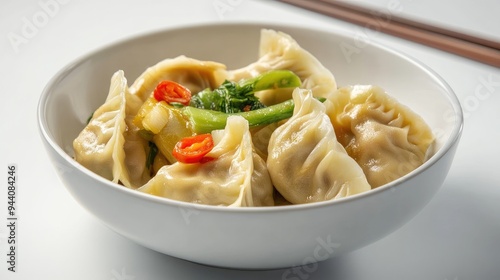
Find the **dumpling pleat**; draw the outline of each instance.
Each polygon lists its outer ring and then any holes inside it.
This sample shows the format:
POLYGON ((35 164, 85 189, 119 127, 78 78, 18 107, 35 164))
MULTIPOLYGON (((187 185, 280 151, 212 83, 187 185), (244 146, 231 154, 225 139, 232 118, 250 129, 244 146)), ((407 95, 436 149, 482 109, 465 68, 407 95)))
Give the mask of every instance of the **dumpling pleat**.
POLYGON ((326 114, 324 105, 313 97, 310 90, 296 89, 293 93, 293 98, 295 105, 293 116, 285 123, 274 131, 269 142, 267 165, 273 184, 279 193, 288 201, 294 204, 308 203, 335 199, 367 191, 371 189, 361 168, 346 152, 342 145, 338 142, 330 120, 326 114))

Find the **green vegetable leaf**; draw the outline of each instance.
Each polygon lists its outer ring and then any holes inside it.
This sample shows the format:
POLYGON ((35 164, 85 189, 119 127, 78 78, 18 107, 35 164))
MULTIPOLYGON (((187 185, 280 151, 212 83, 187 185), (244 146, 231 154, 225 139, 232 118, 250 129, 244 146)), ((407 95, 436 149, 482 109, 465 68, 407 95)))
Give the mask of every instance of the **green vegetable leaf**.
POLYGON ((92 113, 87 119, 86 124, 89 124, 92 118, 93 118, 94 112, 92 112, 92 113))
POLYGON ((190 106, 203 109, 207 109, 227 113, 233 113, 247 111, 265 107, 253 93, 251 86, 241 87, 239 84, 225 80, 221 86, 213 91, 206 89, 195 95, 191 99, 190 106))
POLYGON ((221 86, 214 90, 206 89, 191 97, 190 106, 201 109, 205 109, 227 113, 233 113, 246 112, 264 108, 265 107, 254 94, 256 92, 269 89, 292 87, 296 87, 301 85, 300 78, 292 72, 287 70, 274 70, 262 74, 253 78, 238 82, 224 81, 221 86))
POLYGON ((158 149, 155 143, 151 141, 149 141, 149 152, 147 156, 146 163, 146 168, 149 169, 152 167, 155 158, 158 153, 158 149))

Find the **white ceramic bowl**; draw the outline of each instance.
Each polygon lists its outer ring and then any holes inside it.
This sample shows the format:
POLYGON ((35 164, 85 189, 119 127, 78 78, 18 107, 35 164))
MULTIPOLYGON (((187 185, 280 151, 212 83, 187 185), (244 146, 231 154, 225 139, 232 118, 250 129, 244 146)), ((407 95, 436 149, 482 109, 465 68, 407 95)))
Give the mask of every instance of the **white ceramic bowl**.
POLYGON ((450 167, 461 134, 463 119, 459 102, 449 86, 430 69, 418 62, 393 50, 372 43, 357 48, 353 35, 291 26, 248 24, 216 24, 171 29, 123 41, 83 56, 63 69, 49 82, 41 96, 38 109, 38 121, 43 141, 63 183, 79 203, 114 231, 144 246, 169 255, 199 263, 224 267, 250 269, 264 269, 297 266, 319 261, 363 247, 393 232, 414 217, 430 200, 442 184, 450 167), (283 31, 289 34, 333 72, 339 85, 356 84, 377 84, 421 115, 436 133, 438 150, 434 156, 419 168, 406 176, 369 192, 339 200, 312 204, 266 208, 227 208, 190 204, 147 195, 110 182, 90 172, 72 159, 72 142, 83 127, 89 114, 104 102, 112 73, 121 68, 130 82, 148 67, 163 59, 183 55, 203 60, 212 60, 224 63, 231 69, 241 67, 257 59, 260 31, 263 27, 283 31), (346 46, 356 47, 358 52, 347 54, 346 46))

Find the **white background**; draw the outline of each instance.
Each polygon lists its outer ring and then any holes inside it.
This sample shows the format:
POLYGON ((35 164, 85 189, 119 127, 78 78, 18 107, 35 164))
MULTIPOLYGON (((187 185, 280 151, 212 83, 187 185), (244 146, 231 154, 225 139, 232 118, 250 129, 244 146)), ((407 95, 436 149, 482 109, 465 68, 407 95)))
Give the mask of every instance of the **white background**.
MULTIPOLYGON (((261 271, 241 271, 207 267, 172 258, 141 247, 114 233, 78 205, 61 184, 42 145, 37 127, 36 112, 39 97, 46 83, 60 69, 83 54, 129 36, 176 26, 198 23, 244 21, 278 23, 299 23, 305 26, 318 26, 360 34, 363 28, 273 1, 232 0, 136 1, 131 0, 95 1, 71 0, 43 0, 27 1, 1 0, 0 5, 0 86, 2 99, 0 103, 0 182, 0 279, 126 279, 130 280, 173 279, 421 279, 435 280, 500 279, 500 70, 483 64, 380 33, 371 33, 370 40, 388 45, 418 59, 439 73, 454 89, 464 107, 465 123, 463 136, 450 172, 440 191, 422 212, 399 230, 376 243, 347 255, 323 262, 311 273, 283 278, 285 270, 261 271), (18 169, 17 215, 19 219, 16 238, 18 242, 16 273, 7 272, 7 168, 8 164, 16 164, 18 169)), ((493 30, 494 36, 499 37, 500 17, 492 12, 500 10, 500 2, 489 1, 477 7, 473 14, 484 13, 485 20, 479 22, 471 17, 450 17, 447 21, 456 26, 479 30, 493 30)), ((427 1, 430 19, 446 20, 447 13, 436 11, 471 7, 473 1, 454 7, 434 6, 433 1, 427 1)), ((404 12, 412 13, 412 0, 400 0, 404 12)), ((377 9, 384 9, 387 2, 377 1, 377 9)))

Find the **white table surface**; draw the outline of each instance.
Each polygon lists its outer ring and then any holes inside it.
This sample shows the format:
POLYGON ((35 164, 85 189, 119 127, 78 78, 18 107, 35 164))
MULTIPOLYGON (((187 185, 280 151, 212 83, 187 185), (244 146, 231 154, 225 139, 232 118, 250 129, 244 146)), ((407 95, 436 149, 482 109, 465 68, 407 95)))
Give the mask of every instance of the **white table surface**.
MULTIPOLYGON (((453 164, 444 185, 426 208, 400 230, 373 244, 349 254, 320 263, 317 270, 307 275, 284 277, 284 270, 262 271, 239 271, 202 266, 160 254, 135 244, 110 230, 76 203, 59 180, 42 145, 37 126, 36 112, 39 96, 47 81, 61 68, 83 54, 129 36, 159 29, 196 23, 243 21, 263 21, 271 23, 299 23, 305 26, 318 26, 360 34, 363 28, 277 2, 242 0, 204 0, 165 1, 155 0, 133 1, 32 0, 28 1, 1 0, 0 5, 0 78, 2 93, 0 127, 1 143, 0 147, 1 175, 0 202, 0 279, 113 279, 118 280, 189 279, 404 279, 451 280, 480 279, 500 279, 500 70, 486 65, 384 34, 372 34, 368 39, 391 46, 418 59, 438 72, 453 88, 463 105, 465 116, 464 133, 453 164), (7 270, 7 166, 16 163, 18 171, 17 216, 17 261, 15 274, 7 270)), ((478 23, 464 16, 456 24, 475 27, 478 23)), ((500 1, 490 1, 490 6, 478 7, 487 10, 500 10, 500 1)), ((400 0, 401 5, 411 7, 410 0, 400 0)), ((499 33, 500 19, 497 14, 496 25, 499 33)))

